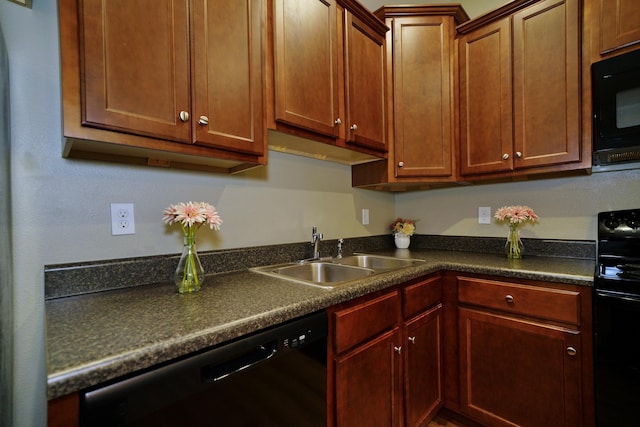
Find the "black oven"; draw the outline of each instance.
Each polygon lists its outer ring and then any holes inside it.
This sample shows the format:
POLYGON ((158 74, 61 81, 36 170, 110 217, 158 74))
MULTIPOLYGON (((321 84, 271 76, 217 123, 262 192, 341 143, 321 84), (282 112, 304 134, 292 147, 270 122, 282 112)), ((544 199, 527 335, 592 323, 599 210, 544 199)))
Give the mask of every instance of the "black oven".
POLYGON ((640 162, 640 49, 592 64, 593 125, 593 166, 602 166, 633 162, 640 162))
POLYGON ((100 427, 136 426, 173 427, 183 426, 270 427, 327 426, 326 372, 327 359, 327 314, 322 311, 237 340, 173 363, 84 391, 81 400, 81 426, 100 427))
POLYGON ((598 250, 597 269, 594 280, 594 338, 596 409, 597 425, 601 427, 630 427, 639 425, 640 391, 640 209, 603 212, 598 215, 598 250))

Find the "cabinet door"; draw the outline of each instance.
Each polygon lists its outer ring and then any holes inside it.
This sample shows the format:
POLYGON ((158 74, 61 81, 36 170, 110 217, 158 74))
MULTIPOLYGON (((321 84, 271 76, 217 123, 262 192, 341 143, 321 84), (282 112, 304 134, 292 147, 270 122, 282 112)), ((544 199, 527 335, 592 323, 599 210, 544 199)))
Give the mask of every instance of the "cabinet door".
POLYGON ((346 86, 345 95, 347 123, 346 122, 347 141, 380 151, 387 151, 385 92, 385 39, 383 35, 378 34, 351 13, 345 11, 345 62, 346 86))
POLYGON ((410 427, 423 426, 432 418, 443 403, 442 328, 442 304, 439 305, 407 322, 405 326, 404 349, 404 357, 405 425, 410 427))
POLYGON ((75 427, 79 426, 80 398, 78 393, 73 393, 48 401, 47 418, 47 427, 75 427))
POLYGON ((614 2, 600 0, 598 6, 600 17, 600 29, 601 33, 600 44, 600 53, 603 54, 619 48, 639 43, 640 41, 640 9, 637 0, 618 0, 614 2))
POLYGON ((190 122, 180 120, 180 111, 188 113, 190 109, 188 13, 186 0, 145 0, 126 2, 112 2, 97 0, 83 0, 81 9, 81 38, 82 78, 81 85, 82 107, 82 125, 183 142, 190 142, 190 122))
POLYGON ((335 362, 335 394, 336 410, 335 425, 341 427, 359 427, 364 426, 373 427, 377 426, 382 427, 397 426, 398 422, 400 367, 400 357, 396 349, 399 344, 399 331, 395 329, 337 358, 335 362))
POLYGON ((194 0, 192 4, 192 32, 193 48, 192 53, 194 90, 193 125, 194 143, 256 154, 264 154, 263 71, 262 54, 263 2, 259 0, 194 0))
POLYGON ((464 308, 459 308, 460 388, 461 412, 488 426, 561 427, 582 425, 581 416, 581 376, 580 335, 577 331, 464 308))
POLYGON ((580 71, 580 20, 578 0, 544 0, 513 15, 514 53, 513 57, 514 73, 514 167, 519 168, 549 165, 580 161, 580 116, 581 112, 580 71))
POLYGON ((331 0, 275 0, 273 14, 275 97, 275 120, 336 138, 338 126, 334 123, 339 117, 339 82, 336 21, 337 17, 335 2, 331 0))
POLYGON ((395 138, 394 143, 396 165, 395 172, 398 177, 448 176, 452 175, 453 123, 452 50, 451 46, 453 22, 449 17, 434 16, 430 17, 418 17, 396 18, 392 19, 393 43, 394 131, 395 138))
POLYGON ((461 175, 468 175, 512 170, 513 166, 512 152, 513 148, 512 86, 511 71, 511 36, 510 19, 506 18, 482 27, 466 34, 459 39, 460 92, 460 137, 461 175))

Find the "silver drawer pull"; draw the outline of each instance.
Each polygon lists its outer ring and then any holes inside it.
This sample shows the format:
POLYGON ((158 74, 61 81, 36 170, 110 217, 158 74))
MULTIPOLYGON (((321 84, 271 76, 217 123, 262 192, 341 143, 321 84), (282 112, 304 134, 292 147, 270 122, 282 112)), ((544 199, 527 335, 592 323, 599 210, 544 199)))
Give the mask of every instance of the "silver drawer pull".
POLYGON ((414 336, 410 337, 408 337, 408 341, 412 343, 413 344, 415 344, 416 337, 414 336))
POLYGON ((179 119, 183 122, 187 122, 189 119, 189 113, 186 111, 181 111, 179 114, 179 119))
POLYGON ((505 301, 510 304, 514 302, 514 300, 513 296, 508 294, 508 295, 505 296, 505 301))
POLYGON ((399 354, 401 353, 402 347, 400 346, 394 346, 394 351, 399 354))
POLYGON ((571 347, 567 347, 566 352, 571 356, 575 356, 577 354, 577 350, 573 347, 569 346, 571 347))

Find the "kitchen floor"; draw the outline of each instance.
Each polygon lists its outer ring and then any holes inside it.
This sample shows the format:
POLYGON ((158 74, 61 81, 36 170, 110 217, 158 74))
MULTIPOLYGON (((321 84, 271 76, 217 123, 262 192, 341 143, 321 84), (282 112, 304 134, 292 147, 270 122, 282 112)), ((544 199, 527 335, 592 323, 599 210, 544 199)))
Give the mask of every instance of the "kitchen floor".
POLYGON ((445 410, 441 410, 438 414, 426 427, 482 427, 481 425, 472 421, 468 420, 464 420, 460 417, 445 410))
POLYGON ((460 424, 457 424, 449 420, 440 417, 436 417, 435 419, 430 422, 427 426, 428 427, 467 427, 460 424))

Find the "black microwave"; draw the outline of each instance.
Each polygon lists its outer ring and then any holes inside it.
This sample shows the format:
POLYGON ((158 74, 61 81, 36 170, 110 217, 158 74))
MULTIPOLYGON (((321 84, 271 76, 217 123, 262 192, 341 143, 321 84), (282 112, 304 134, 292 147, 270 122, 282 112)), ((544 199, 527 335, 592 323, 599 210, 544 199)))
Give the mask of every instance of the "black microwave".
POLYGON ((640 49, 592 64, 593 126, 593 165, 597 167, 635 162, 640 162, 640 49))

